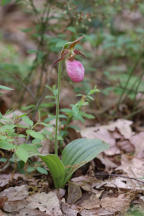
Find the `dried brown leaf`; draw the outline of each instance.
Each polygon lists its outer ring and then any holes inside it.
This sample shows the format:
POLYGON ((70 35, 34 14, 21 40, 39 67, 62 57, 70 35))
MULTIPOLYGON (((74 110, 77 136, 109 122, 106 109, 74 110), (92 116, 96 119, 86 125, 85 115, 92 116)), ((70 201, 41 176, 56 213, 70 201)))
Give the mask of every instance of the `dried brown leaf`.
POLYGON ((108 188, 114 188, 118 190, 120 189, 124 191, 133 191, 140 192, 144 191, 144 187, 143 186, 144 184, 141 184, 141 183, 131 179, 127 178, 119 177, 115 177, 114 179, 105 181, 105 187, 108 188))
POLYGON ((123 140, 121 141, 117 141, 116 145, 117 145, 119 149, 125 153, 133 153, 135 149, 135 148, 131 143, 129 140, 123 140))
MULTIPOLYGON (((108 125, 102 126, 90 127, 82 130, 81 133, 82 137, 93 138, 97 138, 102 140, 110 145, 110 147, 109 149, 105 151, 106 155, 112 156, 113 155, 120 154, 121 152, 117 145, 116 144, 117 139, 119 139, 122 141, 131 137, 132 137, 133 133, 131 127, 132 121, 125 120, 123 119, 119 119, 118 121, 112 122, 108 125)), ((133 146, 132 145, 127 143, 127 146, 123 145, 123 150, 127 151, 125 152, 133 150, 133 146)))
POLYGON ((0 197, 6 197, 8 199, 4 204, 3 209, 7 212, 16 212, 20 210, 26 206, 27 204, 26 198, 28 197, 28 187, 25 185, 20 185, 22 186, 10 187, 7 189, 6 189, 0 193, 0 197))
POLYGON ((133 134, 132 130, 130 126, 131 126, 133 122, 128 120, 122 119, 118 119, 117 121, 113 122, 112 122, 108 125, 107 126, 103 126, 104 128, 110 131, 115 131, 116 128, 122 136, 126 139, 129 139, 133 134))
POLYGON ((112 146, 115 145, 115 140, 112 136, 108 131, 107 129, 102 126, 98 127, 97 126, 95 127, 91 127, 83 129, 81 132, 82 137, 91 138, 97 138, 103 140, 105 142, 106 142, 112 146))
POLYGON ((113 214, 120 213, 123 215, 124 215, 124 213, 128 210, 132 197, 129 195, 121 194, 117 197, 106 197, 101 200, 101 204, 102 208, 107 210, 108 211, 113 214))
POLYGON ((88 196, 88 198, 81 201, 81 203, 79 205, 84 209, 90 210, 91 209, 100 208, 100 200, 97 195, 98 194, 93 194, 90 196, 88 196))
POLYGON ((82 196, 82 192, 79 185, 74 183, 75 182, 69 182, 68 187, 68 195, 67 202, 70 204, 72 204, 79 200, 82 196))
POLYGON ((130 138, 131 143, 135 146, 135 157, 142 159, 144 159, 144 132, 140 132, 142 133, 139 133, 135 135, 130 138))
POLYGON ((130 177, 132 177, 140 179, 144 178, 144 160, 136 158, 131 159, 131 160, 125 156, 123 155, 122 154, 121 162, 121 166, 118 167, 117 170, 123 170, 123 172, 128 173, 126 174, 130 177))
POLYGON ((11 202, 25 199, 26 197, 27 199, 28 193, 28 187, 25 185, 20 185, 22 186, 10 187, 7 189, 6 189, 0 193, 0 197, 7 197, 9 202, 10 200, 11 202))
POLYGON ((60 204, 58 198, 56 194, 56 192, 52 192, 52 191, 47 194, 43 192, 41 193, 37 193, 27 198, 29 199, 27 199, 28 203, 27 208, 29 209, 36 210, 34 209, 39 209, 40 212, 45 213, 50 216, 61 216, 62 214, 61 210, 60 209, 60 204))
POLYGON ((77 208, 72 205, 70 205, 64 202, 62 202, 61 205, 62 210, 63 214, 63 216, 77 216, 78 212, 78 210, 76 209, 77 208))

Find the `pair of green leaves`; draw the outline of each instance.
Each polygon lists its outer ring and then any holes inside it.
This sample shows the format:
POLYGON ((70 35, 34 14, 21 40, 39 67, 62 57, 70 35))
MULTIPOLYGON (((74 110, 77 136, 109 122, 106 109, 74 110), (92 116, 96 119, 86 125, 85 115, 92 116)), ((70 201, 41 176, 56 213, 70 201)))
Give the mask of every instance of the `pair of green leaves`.
POLYGON ((39 156, 46 164, 51 174, 56 188, 63 188, 74 172, 79 168, 87 163, 93 159, 101 152, 107 149, 108 149, 108 145, 100 140, 98 139, 87 139, 85 138, 77 139, 68 144, 63 150, 61 160, 60 159, 57 155, 53 154, 51 154, 44 156, 39 153, 36 145, 30 144, 22 144, 17 146, 9 142, 4 139, 3 140, 1 135, 0 148, 7 150, 13 150, 18 158, 23 161, 26 162, 29 157, 35 156, 39 156))
POLYGON ((62 156, 61 161, 57 155, 51 154, 44 156, 40 156, 40 157, 46 164, 51 174, 56 188, 63 188, 74 172, 79 168, 93 159, 101 152, 107 149, 108 149, 108 145, 100 140, 98 139, 92 139, 80 138, 82 139, 77 139, 68 144, 64 149, 62 153, 62 156))

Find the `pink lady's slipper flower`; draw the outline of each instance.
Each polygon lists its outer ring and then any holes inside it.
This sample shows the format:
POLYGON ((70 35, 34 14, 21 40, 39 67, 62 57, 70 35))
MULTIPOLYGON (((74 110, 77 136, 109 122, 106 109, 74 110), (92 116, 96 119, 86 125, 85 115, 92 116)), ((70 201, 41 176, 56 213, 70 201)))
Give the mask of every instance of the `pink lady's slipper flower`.
POLYGON ((63 60, 65 60, 66 68, 67 73, 70 78, 73 82, 79 82, 83 81, 84 77, 85 70, 81 62, 74 59, 76 55, 80 55, 84 57, 84 54, 80 51, 74 48, 76 44, 78 44, 83 37, 81 37, 76 40, 72 42, 69 42, 64 45, 64 47, 61 52, 59 58, 55 61, 53 65, 54 65, 63 60))
POLYGON ((85 70, 81 62, 73 59, 74 60, 66 60, 66 70, 68 75, 73 82, 81 82, 84 78, 84 74, 85 70))

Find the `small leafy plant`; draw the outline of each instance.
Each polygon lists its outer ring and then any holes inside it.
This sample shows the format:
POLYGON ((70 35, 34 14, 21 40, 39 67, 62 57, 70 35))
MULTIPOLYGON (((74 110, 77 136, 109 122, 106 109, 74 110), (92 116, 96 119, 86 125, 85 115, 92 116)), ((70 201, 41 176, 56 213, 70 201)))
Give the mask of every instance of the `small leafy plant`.
MULTIPOLYGON (((85 70, 81 62, 78 61, 74 59, 76 55, 80 55, 83 56, 83 54, 78 50, 74 48, 77 43, 83 38, 81 36, 80 38, 76 40, 73 42, 66 43, 64 47, 61 52, 60 56, 57 61, 56 59, 55 65, 58 61, 59 62, 58 73, 58 89, 56 97, 57 97, 56 106, 56 118, 55 141, 55 154, 51 154, 44 156, 40 155, 40 158, 46 163, 53 178, 54 184, 56 188, 60 188, 64 187, 67 182, 71 177, 74 172, 79 168, 96 157, 98 154, 108 148, 108 145, 100 140, 96 139, 87 139, 85 138, 77 139, 73 141, 66 146, 62 152, 62 154, 61 161, 58 155, 58 138, 60 133, 59 128, 59 100, 60 90, 61 78, 62 64, 62 60, 66 59, 66 70, 68 75, 73 82, 81 82, 84 78, 84 74, 85 70)), ((81 105, 81 101, 77 105, 77 107, 73 106, 72 109, 77 108, 81 105)))
POLYGON ((28 142, 29 136, 33 137, 35 140, 36 138, 40 141, 42 138, 42 134, 41 134, 38 132, 36 132, 32 129, 33 127, 34 126, 32 121, 25 115, 18 117, 19 116, 14 117, 13 115, 13 119, 1 115, 0 118, 0 148, 5 150, 12 151, 17 159, 15 160, 21 160, 25 162, 26 162, 29 157, 36 155, 39 153, 38 150, 38 144, 29 144, 28 142), (26 134, 18 133, 16 133, 16 128, 22 129, 23 127, 26 131, 26 134), (23 124, 16 123, 16 122, 18 119, 22 119, 23 123, 23 124), (23 140, 21 141, 22 143, 21 144, 17 144, 19 139, 23 140))
POLYGON ((43 168, 41 163, 35 161, 33 164, 33 160, 30 159, 30 157, 39 155, 39 151, 38 150, 40 146, 41 148, 41 141, 43 141, 46 137, 45 133, 40 131, 41 132, 35 131, 35 129, 36 125, 41 124, 43 123, 39 121, 38 121, 34 125, 34 122, 25 114, 20 113, 16 112, 12 112, 14 113, 9 113, 5 115, 0 114, 0 149, 2 149, 5 151, 0 151, 0 171, 2 171, 6 169, 9 165, 14 165, 14 168, 23 173, 25 172, 25 171, 29 173, 35 171, 37 171, 42 174, 47 174, 47 170, 43 168), (26 161, 27 163, 25 167, 25 165, 26 161), (7 155, 5 158, 5 154, 7 155))
MULTIPOLYGON (((77 120, 82 122, 83 124, 86 118, 87 119, 94 119, 94 116, 91 114, 87 113, 87 112, 84 108, 89 105, 90 102, 94 100, 93 95, 99 91, 95 86, 94 88, 86 92, 86 94, 79 94, 75 95, 80 99, 74 104, 69 104, 70 108, 60 108, 60 112, 59 117, 61 125, 61 131, 60 129, 59 139, 62 140, 68 135, 68 130, 69 128, 73 128, 77 130, 79 130, 79 128, 77 125, 73 124, 72 124, 74 120, 77 120)), ((47 87, 52 95, 49 95, 45 97, 50 100, 49 101, 47 104, 47 107, 52 105, 54 107, 56 104, 55 100, 56 102, 57 90, 55 85, 51 87, 47 86, 47 87)), ((56 118, 54 114, 48 114, 48 118, 47 118, 43 121, 50 124, 49 125, 52 129, 53 127, 52 123, 51 125, 51 120, 55 120, 56 118)), ((51 140, 53 141, 53 136, 51 135, 49 133, 49 137, 51 136, 51 140)))

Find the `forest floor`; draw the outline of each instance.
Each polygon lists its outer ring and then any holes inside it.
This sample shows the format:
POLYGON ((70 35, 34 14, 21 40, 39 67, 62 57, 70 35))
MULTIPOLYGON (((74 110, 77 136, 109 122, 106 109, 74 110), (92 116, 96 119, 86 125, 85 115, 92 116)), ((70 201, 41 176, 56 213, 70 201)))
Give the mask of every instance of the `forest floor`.
MULTIPOLYGON (((130 215, 140 216, 144 215, 144 131, 143 122, 144 116, 143 113, 132 121, 121 118, 118 118, 115 120, 104 122, 100 120, 98 125, 96 120, 88 121, 83 125, 80 125, 81 128, 80 133, 74 130, 70 131, 69 140, 73 140, 75 138, 87 137, 88 138, 98 138, 109 144, 109 149, 105 151, 92 161, 81 168, 73 175, 71 180, 64 189, 55 189, 52 182, 50 175, 41 174, 37 172, 22 174, 18 173, 11 164, 4 169, 0 168, 0 216, 71 216, 112 216, 116 215, 121 216, 132 216, 130 215)), ((25 49, 34 48, 34 44, 30 41, 26 40, 24 34, 19 35, 18 26, 25 28, 28 27, 29 23, 26 17, 19 14, 20 12, 10 13, 5 17, 5 25, 1 19, 0 26, 0 31, 5 33, 6 40, 0 42, 0 48, 4 47, 6 43, 14 44, 18 52, 25 52, 25 49), (21 17, 18 23, 16 22, 17 18, 21 17)), ((7 92, 0 97, 2 102, 1 107, 1 112, 5 113, 7 110, 12 108, 12 104, 16 105, 17 101, 16 100, 17 95, 13 96, 13 92, 9 94, 7 92)), ((64 100, 68 99, 64 95, 63 102, 63 107, 69 102, 64 100)), ((6 150, 2 154, 8 154, 6 150)))

